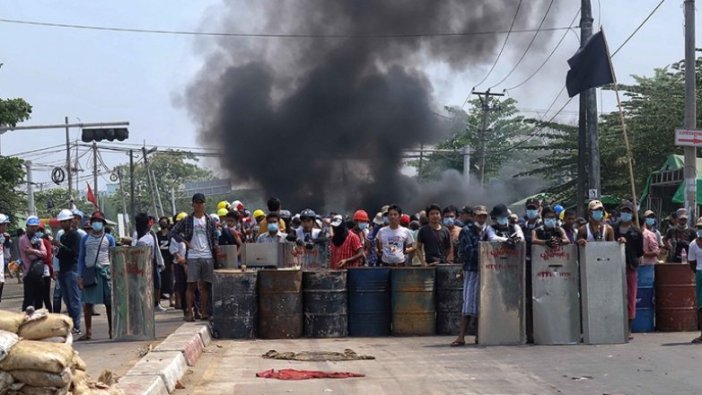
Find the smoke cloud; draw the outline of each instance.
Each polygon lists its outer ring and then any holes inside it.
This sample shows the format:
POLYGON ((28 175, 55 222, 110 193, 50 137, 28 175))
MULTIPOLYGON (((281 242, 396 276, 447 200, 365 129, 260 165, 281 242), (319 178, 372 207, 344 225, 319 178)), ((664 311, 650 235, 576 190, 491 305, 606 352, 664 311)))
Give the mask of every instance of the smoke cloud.
MULTIPOLYGON (((241 31, 311 35, 316 37, 291 37, 220 38, 215 47, 205 51, 206 63, 186 92, 187 109, 198 124, 201 144, 223 148, 227 154, 220 163, 237 180, 258 183, 268 195, 280 197, 286 208, 298 210, 304 207, 353 209, 360 206, 375 211, 380 205, 392 202, 417 207, 425 205, 429 201, 416 201, 418 196, 434 195, 437 201, 444 200, 447 182, 456 195, 466 193, 458 202, 466 202, 472 192, 455 173, 428 185, 418 185, 416 181, 400 174, 403 150, 435 142, 446 134, 446 124, 434 113, 444 103, 436 103, 426 69, 428 64, 441 63, 456 71, 492 61, 505 35, 367 37, 371 35, 408 35, 426 33, 504 31, 510 24, 517 0, 437 0, 427 1, 405 0, 260 0, 255 2, 229 1, 214 10, 207 22, 208 30, 241 31)), ((548 0, 529 0, 522 5, 517 27, 533 27, 546 10, 548 0)))

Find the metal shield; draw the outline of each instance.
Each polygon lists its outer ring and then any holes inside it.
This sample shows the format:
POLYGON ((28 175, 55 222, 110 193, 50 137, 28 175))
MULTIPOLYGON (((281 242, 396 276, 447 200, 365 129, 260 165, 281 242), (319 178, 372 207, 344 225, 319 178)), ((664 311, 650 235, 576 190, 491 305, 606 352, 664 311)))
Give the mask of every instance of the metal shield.
POLYGON ((579 277, 577 261, 577 245, 567 245, 554 248, 538 245, 532 245, 532 291, 534 340, 535 344, 551 345, 564 344, 576 344, 580 342, 580 318, 579 277))
POLYGON ((613 344, 626 343, 628 334, 625 263, 624 252, 624 245, 614 242, 590 242, 584 247, 580 247, 580 269, 582 300, 582 322, 584 342, 588 344, 613 344))
POLYGON ((245 243, 243 246, 241 255, 242 263, 250 267, 277 267, 281 266, 282 256, 282 243, 245 243))
POLYGON ((300 267, 307 270, 328 269, 331 261, 329 240, 315 242, 315 243, 309 246, 300 246, 295 243, 283 243, 282 264, 283 267, 300 267))
POLYGON ((524 344, 526 340, 525 331, 524 296, 525 264, 525 243, 520 243, 515 246, 502 243, 480 242, 480 297, 478 329, 478 338, 479 344, 488 345, 507 345, 524 344))
POLYGON ((217 251, 217 269, 234 269, 238 267, 238 249, 236 245, 220 245, 217 251))
POLYGON ((128 246, 110 248, 112 293, 112 330, 115 340, 155 340, 155 325, 153 295, 153 286, 152 249, 148 246, 133 247, 128 246))

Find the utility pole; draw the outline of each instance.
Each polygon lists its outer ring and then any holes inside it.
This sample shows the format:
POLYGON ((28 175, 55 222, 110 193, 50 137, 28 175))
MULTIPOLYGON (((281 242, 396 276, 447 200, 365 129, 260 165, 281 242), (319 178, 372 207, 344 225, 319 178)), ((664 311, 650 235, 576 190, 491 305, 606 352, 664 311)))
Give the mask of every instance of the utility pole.
POLYGON ((69 126, 69 120, 67 115, 65 118, 65 126, 66 160, 66 169, 67 175, 68 191, 69 201, 73 201, 72 178, 71 158, 69 126))
POLYGON ((484 186, 485 177, 486 155, 486 137, 488 126, 488 116, 490 111, 494 110, 495 107, 490 107, 490 97, 492 96, 497 97, 504 96, 504 93, 491 93, 489 88, 486 92, 477 92, 473 91, 472 94, 476 95, 480 98, 482 113, 482 124, 480 134, 480 147, 479 151, 480 167, 480 178, 481 186, 484 186))
POLYGON ((471 151, 469 146, 465 146, 462 151, 463 157, 463 175, 467 186, 470 184, 470 155, 471 151))
MULTIPOLYGON (((584 209, 585 190, 584 183, 586 176, 589 190, 588 196, 597 199, 601 196, 600 167, 600 160, 598 136, 598 123, 596 89, 592 88, 581 93, 579 98, 580 102, 580 112, 578 146, 579 157, 578 162, 578 212, 582 213, 584 209), (587 174, 585 170, 589 162, 587 174)), ((581 18, 580 22, 581 38, 581 49, 592 36, 593 24, 591 0, 581 0, 581 18)))
MULTIPOLYGON (((685 20, 685 94, 684 127, 688 130, 692 130, 696 129, 696 82, 695 37, 695 0, 685 0, 684 4, 685 20)), ((689 214, 688 219, 690 225, 694 225, 697 218, 697 207, 696 196, 697 192, 696 183, 696 164, 697 148, 685 146, 684 149, 684 160, 685 198, 685 205, 689 214)))
POLYGON ((154 211, 155 216, 157 217, 159 216, 157 206, 155 192, 154 184, 152 181, 148 164, 148 160, 147 157, 148 153, 146 147, 142 147, 142 151, 144 162, 144 168, 146 172, 148 184, 151 191, 151 194, 154 211))
POLYGON ((175 216, 176 214, 176 209, 175 192, 175 188, 171 188, 171 197, 172 215, 175 216))
POLYGON ((32 165, 32 161, 26 161, 24 162, 26 169, 27 192, 28 202, 28 215, 36 215, 36 211, 35 204, 33 188, 32 165))
POLYGON ((126 219, 126 224, 127 232, 124 232, 128 234, 130 233, 131 224, 129 220, 129 216, 127 210, 126 203, 124 195, 123 178, 123 170, 121 166, 118 166, 116 170, 117 170, 117 174, 119 182, 120 200, 121 198, 122 212, 126 219))
POLYGON ((97 181, 98 177, 97 154, 97 146, 96 142, 93 142, 93 148, 92 146, 93 152, 93 190, 96 201, 96 210, 99 210, 100 205, 98 204, 100 203, 98 197, 98 188, 97 181))
POLYGON ((129 149, 129 164, 130 186, 130 206, 129 223, 132 224, 133 219, 135 215, 135 192, 134 169, 134 159, 133 150, 129 149))

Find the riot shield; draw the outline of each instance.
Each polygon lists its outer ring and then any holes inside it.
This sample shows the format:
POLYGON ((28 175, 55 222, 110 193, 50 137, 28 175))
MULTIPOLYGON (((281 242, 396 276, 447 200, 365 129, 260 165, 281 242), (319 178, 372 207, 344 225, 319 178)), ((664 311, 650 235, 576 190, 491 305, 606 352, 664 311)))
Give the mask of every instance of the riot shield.
POLYGON ((554 248, 538 245, 532 245, 532 289, 534 340, 535 344, 551 345, 564 344, 575 344, 580 342, 580 317, 579 280, 577 260, 577 247, 573 245, 567 245, 554 248))
POLYGON ((218 269, 236 269, 238 266, 238 249, 236 245, 220 245, 217 251, 217 257, 216 261, 218 269))
POLYGON ((523 242, 513 245, 502 243, 480 242, 480 290, 478 336, 478 343, 484 345, 507 345, 524 344, 526 340, 525 331, 524 296, 525 262, 525 246, 523 242))
POLYGON ((329 240, 320 240, 312 244, 299 246, 295 243, 284 243, 282 255, 282 267, 300 267, 305 270, 329 269, 331 257, 330 254, 329 240))
POLYGON ((624 246, 616 242, 590 242, 584 247, 580 247, 580 270, 582 301, 582 322, 584 342, 588 344, 613 344, 626 343, 628 334, 625 263, 624 252, 624 246))

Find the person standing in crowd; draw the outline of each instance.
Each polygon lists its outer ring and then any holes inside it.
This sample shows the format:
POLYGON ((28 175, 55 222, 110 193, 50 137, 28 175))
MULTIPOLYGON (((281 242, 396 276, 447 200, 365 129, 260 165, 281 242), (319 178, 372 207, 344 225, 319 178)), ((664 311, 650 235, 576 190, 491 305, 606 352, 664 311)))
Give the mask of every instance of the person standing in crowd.
POLYGON ((556 212, 551 207, 547 206, 542 209, 543 225, 540 226, 532 231, 532 245, 545 245, 550 248, 557 247, 561 245, 566 245, 571 243, 563 228, 559 226, 556 212))
MULTIPOLYGON (((271 197, 267 202, 268 213, 273 213, 277 215, 279 220, 278 228, 282 233, 286 233, 286 226, 284 221, 280 218, 281 202, 277 197, 271 197)), ((267 227, 267 216, 265 221, 260 222, 258 234, 263 234, 268 232, 267 227)))
POLYGON ((619 208, 619 222, 614 228, 614 237, 620 243, 625 245, 626 276, 627 284, 627 301, 629 324, 629 339, 633 339, 631 332, 631 327, 636 314, 636 298, 638 282, 637 279, 637 271, 641 258, 644 254, 644 242, 643 235, 633 222, 635 209, 633 203, 627 201, 621 204, 619 208))
POLYGON ((360 266, 367 265, 367 257, 370 251, 371 247, 368 237, 370 232, 369 229, 369 216, 365 210, 357 210, 352 217, 354 226, 349 230, 357 235, 362 245, 364 253, 360 260, 360 266))
POLYGON ((389 225, 384 227, 379 230, 376 238, 376 249, 382 266, 404 266, 407 261, 408 256, 412 254, 415 250, 413 246, 414 241, 411 231, 407 228, 400 226, 400 220, 402 213, 401 209, 396 205, 391 205, 387 209, 389 225))
POLYGON ((108 321, 108 334, 111 340, 112 336, 111 298, 112 296, 109 248, 116 245, 114 238, 105 232, 106 221, 103 212, 95 211, 90 218, 91 231, 81 239, 78 261, 78 270, 79 276, 78 281, 79 287, 83 290, 82 299, 84 306, 85 334, 78 340, 92 340, 92 313, 95 304, 104 304, 108 321))
POLYGON ((478 342, 477 335, 477 331, 479 320, 479 252, 479 243, 485 236, 487 217, 487 211, 485 206, 479 205, 472 208, 467 207, 463 210, 471 212, 471 216, 464 216, 465 224, 461 231, 459 238, 459 245, 460 253, 457 255, 462 259, 463 271, 463 301, 461 321, 458 336, 450 345, 453 347, 465 345, 465 338, 466 334, 477 336, 474 343, 478 342))
POLYGON ((192 200, 193 213, 175 225, 171 233, 177 241, 184 241, 187 247, 186 257, 187 265, 186 313, 185 320, 190 322, 194 321, 194 315, 193 308, 196 288, 200 293, 200 311, 202 320, 208 320, 209 285, 213 282, 214 272, 214 260, 217 253, 218 243, 214 221, 205 213, 205 196, 201 193, 195 193, 192 200))
POLYGON ((436 204, 431 204, 425 209, 429 220, 429 224, 421 227, 417 234, 416 254, 419 256, 420 263, 424 266, 448 262, 447 256, 453 255, 453 250, 451 236, 449 229, 442 224, 442 212, 440 207, 436 204))
POLYGON ((77 337, 81 335, 80 315, 81 313, 81 294, 78 282, 78 259, 80 251, 81 237, 77 230, 73 225, 74 214, 69 210, 63 209, 57 216, 61 229, 57 234, 57 238, 52 242, 57 248, 58 269, 55 273, 58 283, 61 289, 61 295, 71 318, 73 322, 73 335, 77 337))
POLYGON ((149 247, 152 253, 153 282, 154 290, 154 303, 155 311, 165 311, 160 304, 160 291, 161 287, 160 283, 159 268, 163 263, 163 257, 158 247, 158 236, 151 231, 152 223, 152 219, 145 213, 139 213, 134 218, 137 235, 136 246, 144 246, 149 247))
POLYGON ((611 226, 610 226, 604 222, 604 205, 598 200, 592 200, 588 205, 588 209, 587 211, 589 219, 587 223, 578 229, 577 242, 580 246, 585 246, 588 242, 607 241, 615 241, 614 232, 611 226))
MULTIPOLYGON (((153 271, 154 297, 154 301, 155 311, 159 312, 163 312, 167 310, 160 305, 162 280, 161 274, 165 269, 165 263, 162 255, 157 247, 158 245, 158 238, 157 234, 153 229, 153 228, 157 221, 155 217, 147 215, 147 230, 149 234, 153 239, 153 247, 152 251, 155 265, 152 265, 153 271)), ((140 238, 137 232, 137 240, 140 238)), ((105 231, 109 231, 109 227, 108 229, 105 231)))
POLYGON ((697 314, 697 324, 698 328, 701 332, 700 336, 696 337, 692 341, 693 344, 702 344, 702 216, 696 220, 696 238, 689 246, 689 252, 687 256, 687 259, 691 269, 695 273, 697 314))
MULTIPOLYGON (((541 217, 541 203, 539 199, 531 198, 526 200, 525 209, 525 215, 520 224, 525 240, 525 291, 527 295, 531 295, 532 291, 532 275, 531 250, 533 231, 543 225, 541 217)), ((527 343, 533 343, 533 329, 532 300, 530 297, 525 299, 527 343)))
POLYGON ((571 244, 575 244, 577 239, 577 233, 576 214, 575 210, 571 209, 566 209, 563 214, 563 229, 568 239, 571 244))
MULTIPOLYGON (((185 319, 187 310, 185 301, 186 299, 187 279, 186 246, 183 241, 178 241, 169 234, 170 238, 169 247, 169 251, 172 257, 174 264, 173 268, 174 282, 175 308, 183 310, 185 319)), ((182 212, 176 215, 174 223, 176 224, 188 217, 187 213, 182 212)))
MULTIPOLYGON (((309 245, 321 237, 322 231, 321 229, 315 227, 316 213, 310 209, 305 209, 300 213, 301 225, 296 231, 294 240, 299 245, 309 245)), ((284 233, 284 230, 280 231, 284 233)))
POLYGON ((369 232, 368 237, 368 241, 370 246, 369 251, 367 257, 367 264, 371 267, 375 267, 380 265, 380 258, 378 254, 377 245, 377 235, 380 230, 384 225, 384 220, 382 212, 378 212, 375 216, 372 222, 372 226, 369 232))
POLYGON ((53 271, 53 249, 50 237, 47 233, 44 226, 40 225, 37 232, 37 236, 41 241, 47 251, 47 256, 43 259, 44 265, 44 271, 42 275, 42 288, 41 295, 44 307, 50 312, 53 312, 51 289, 52 279, 54 278, 53 271))
POLYGON ((161 274, 161 296, 169 300, 170 307, 174 307, 173 274, 173 257, 170 251, 170 241, 171 243, 169 218, 164 216, 159 219, 159 230, 157 236, 159 251, 163 259, 164 269, 161 274))
POLYGON ((10 254, 10 250, 7 243, 10 238, 7 232, 7 227, 9 223, 9 218, 7 215, 0 213, 0 259, 2 259, 2 262, 0 262, 0 303, 5 282, 5 277, 6 257, 10 254))
POLYGON ((658 257, 660 253, 660 244, 657 235, 649 227, 647 223, 649 218, 645 217, 640 219, 640 223, 643 236, 643 250, 644 254, 642 258, 641 263, 645 265, 654 265, 658 263, 658 257))
POLYGON ((443 225, 447 228, 451 237, 451 250, 447 254, 446 258, 446 262, 453 263, 455 260, 454 254, 457 249, 457 246, 461 229, 460 222, 457 217, 458 215, 458 210, 454 205, 449 205, 443 209, 442 215, 443 217, 442 221, 443 225))
POLYGON ((688 213, 686 209, 681 208, 676 211, 676 223, 674 227, 672 223, 670 229, 668 230, 664 239, 664 244, 668 247, 669 253, 669 258, 671 262, 678 263, 682 263, 682 250, 689 251, 690 242, 695 239, 696 235, 695 230, 690 228, 687 223, 688 219, 688 213))
POLYGON ((524 236, 521 227, 517 225, 509 223, 509 212, 507 208, 504 204, 499 204, 494 206, 490 213, 490 217, 494 219, 494 223, 487 227, 485 236, 488 242, 507 242, 515 244, 524 240, 524 236))
POLYGON ((267 231, 259 235, 256 240, 257 243, 283 243, 286 239, 286 235, 280 230, 279 225, 280 219, 277 213, 269 213, 266 217, 266 221, 267 231))
POLYGON ((252 214, 254 218, 255 222, 249 230, 248 228, 247 236, 247 240, 251 241, 255 241, 260 233, 260 229, 266 227, 265 221, 266 219, 266 215, 264 211, 260 209, 256 209, 252 214))
POLYGON ((644 214, 644 227, 650 231, 655 235, 659 247, 664 247, 663 240, 661 233, 658 228, 658 223, 655 212, 651 210, 647 210, 644 214))
POLYGON ((42 279, 44 271, 44 260, 49 253, 41 240, 36 234, 40 224, 38 217, 34 216, 29 216, 26 222, 26 233, 19 240, 20 257, 22 262, 24 294, 22 309, 24 311, 29 306, 34 306, 35 309, 40 309, 43 303, 42 292, 43 286, 42 279))
POLYGON ((358 267, 362 265, 361 259, 364 255, 363 246, 360 239, 357 234, 349 230, 346 223, 341 215, 334 215, 330 224, 333 230, 333 234, 330 247, 331 253, 330 265, 332 269, 338 269, 358 267))

